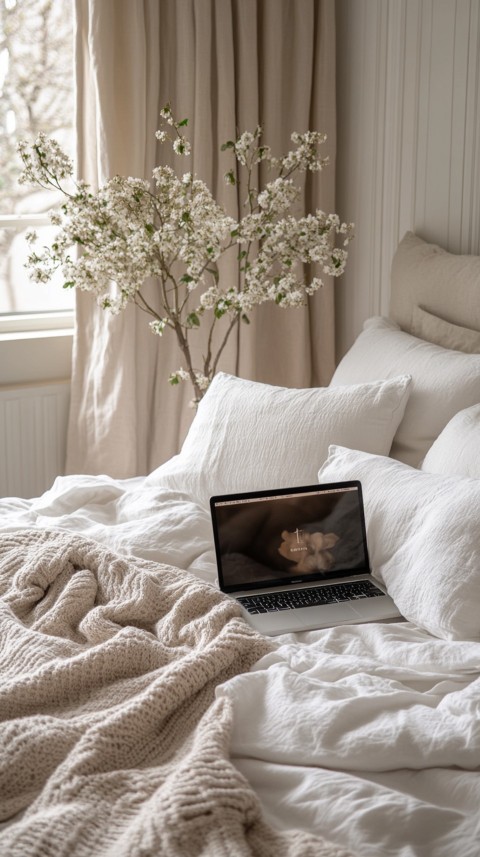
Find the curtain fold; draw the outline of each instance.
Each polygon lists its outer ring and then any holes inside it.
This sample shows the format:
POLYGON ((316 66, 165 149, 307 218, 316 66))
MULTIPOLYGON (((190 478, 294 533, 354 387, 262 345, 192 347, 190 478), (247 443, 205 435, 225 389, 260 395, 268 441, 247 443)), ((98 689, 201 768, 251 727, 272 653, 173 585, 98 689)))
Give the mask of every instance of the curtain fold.
MULTIPOLYGON (((206 182, 216 198, 235 219, 242 215, 242 197, 225 184, 224 173, 232 166, 231 153, 220 151, 221 143, 261 124, 265 141, 278 155, 289 150, 291 131, 322 130, 329 136, 325 149, 331 164, 320 174, 310 174, 300 203, 306 210, 334 211, 335 156, 335 0, 76 0, 77 165, 79 175, 95 188, 115 174, 150 178, 154 165, 169 162, 155 140, 160 108, 170 102, 177 117, 188 117, 193 156, 181 164, 206 182)), ((181 365, 181 356, 170 330, 160 339, 149 331, 147 316, 131 306, 117 317, 97 308, 91 295, 78 293, 67 458, 67 473, 105 473, 118 478, 146 474, 179 450, 192 418, 189 385, 171 388, 167 377, 181 365)), ((225 350, 221 369, 252 379, 285 386, 306 386, 327 384, 334 370, 334 307, 332 282, 312 297, 307 309, 281 309, 272 305, 257 306, 249 325, 242 325, 225 350)), ((238 262, 233 256, 220 260, 221 282, 237 282, 238 262)), ((203 333, 199 330, 195 350, 201 353, 203 333)), ((155 302, 155 283, 148 285, 150 299, 155 302)))

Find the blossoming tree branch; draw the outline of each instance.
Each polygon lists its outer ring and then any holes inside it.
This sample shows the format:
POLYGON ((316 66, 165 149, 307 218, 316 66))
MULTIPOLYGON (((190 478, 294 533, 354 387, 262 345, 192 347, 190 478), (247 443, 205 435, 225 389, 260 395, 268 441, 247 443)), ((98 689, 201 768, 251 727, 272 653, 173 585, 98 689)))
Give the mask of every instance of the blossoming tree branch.
MULTIPOLYGON (((295 172, 322 170, 328 160, 319 156, 319 148, 325 141, 325 135, 312 131, 291 134, 294 148, 282 157, 273 157, 270 147, 262 143, 261 127, 252 132, 247 131, 221 148, 234 156, 234 165, 224 178, 234 187, 245 170, 246 199, 243 216, 236 222, 218 205, 205 183, 188 172, 179 177, 170 166, 155 167, 151 182, 138 178, 115 176, 95 193, 84 181, 73 181, 73 164, 55 141, 40 133, 32 145, 23 140, 18 146, 24 167, 19 181, 62 192, 65 202, 50 214, 51 222, 60 228, 52 244, 35 251, 36 233, 27 235, 32 245, 27 264, 32 279, 40 283, 48 281, 60 266, 66 287, 92 291, 101 307, 117 314, 131 302, 151 317, 150 329, 159 336, 169 327, 175 334, 186 365, 169 377, 172 384, 188 379, 193 386, 195 402, 200 400, 216 372, 227 341, 240 320, 246 322, 256 305, 272 300, 280 307, 301 307, 323 284, 319 276, 305 282, 305 266, 313 263, 326 274, 336 277, 344 272, 353 224, 341 223, 338 216, 320 211, 296 218, 291 212, 300 192, 294 181, 295 172), (220 283, 217 263, 222 254, 236 251, 239 262, 239 277, 236 285, 220 283), (192 365, 191 336, 201 325, 207 325, 206 345, 201 366, 192 365), (260 189, 254 187, 254 176, 261 161, 273 177, 260 189), (159 295, 155 305, 145 297, 145 283, 153 277, 158 284, 159 295), (213 337, 219 324, 221 333, 213 337)), ((171 144, 179 158, 190 154, 190 144, 184 133, 189 120, 177 121, 168 105, 161 112, 157 140, 171 144)))

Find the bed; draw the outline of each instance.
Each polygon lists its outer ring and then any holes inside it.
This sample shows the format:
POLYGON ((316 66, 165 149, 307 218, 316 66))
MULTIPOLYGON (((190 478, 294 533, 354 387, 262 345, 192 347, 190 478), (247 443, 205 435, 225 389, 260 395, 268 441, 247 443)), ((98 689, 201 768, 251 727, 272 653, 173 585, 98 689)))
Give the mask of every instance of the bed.
POLYGON ((454 255, 407 232, 393 259, 390 316, 369 319, 327 388, 297 391, 250 382, 219 373, 201 403, 180 453, 145 478, 118 480, 104 476, 61 476, 44 495, 33 500, 5 498, 0 501, 0 852, 10 857, 104 855, 222 855, 406 857, 479 857, 480 845, 480 258, 454 255), (250 630, 234 602, 218 591, 208 500, 211 494, 351 479, 362 481, 371 565, 402 613, 405 621, 345 626, 267 639, 250 630))

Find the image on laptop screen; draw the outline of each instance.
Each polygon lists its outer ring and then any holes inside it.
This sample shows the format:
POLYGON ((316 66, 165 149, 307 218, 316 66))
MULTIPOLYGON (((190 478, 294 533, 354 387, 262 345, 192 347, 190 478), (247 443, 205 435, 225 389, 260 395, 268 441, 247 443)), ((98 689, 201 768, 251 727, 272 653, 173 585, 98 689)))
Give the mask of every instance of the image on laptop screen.
POLYGON ((219 561, 220 588, 227 592, 295 581, 318 580, 369 572, 361 491, 360 483, 350 483, 344 486, 310 486, 306 488, 227 498, 212 498, 212 510, 214 514, 214 530, 219 561))

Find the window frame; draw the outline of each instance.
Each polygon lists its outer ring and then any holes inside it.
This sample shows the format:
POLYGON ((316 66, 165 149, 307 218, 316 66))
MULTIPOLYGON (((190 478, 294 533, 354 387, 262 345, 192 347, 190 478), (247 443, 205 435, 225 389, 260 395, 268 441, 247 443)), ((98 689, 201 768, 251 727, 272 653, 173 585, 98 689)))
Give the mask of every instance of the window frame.
MULTIPOLYGON (((70 379, 72 367, 72 350, 75 319, 75 311, 71 310, 49 310, 20 313, 0 313, 0 387, 14 387, 28 384, 70 379)), ((48 214, 13 214, 0 216, 0 228, 12 228, 23 229, 27 226, 50 225, 48 214)))
MULTIPOLYGON (((43 332, 60 330, 73 332, 75 313, 73 309, 49 310, 40 310, 29 312, 10 312, 0 313, 0 336, 7 334, 29 334, 33 331, 43 332)), ((21 231, 28 227, 50 226, 50 220, 48 213, 43 214, 22 214, 0 215, 0 229, 9 228, 21 231)))

